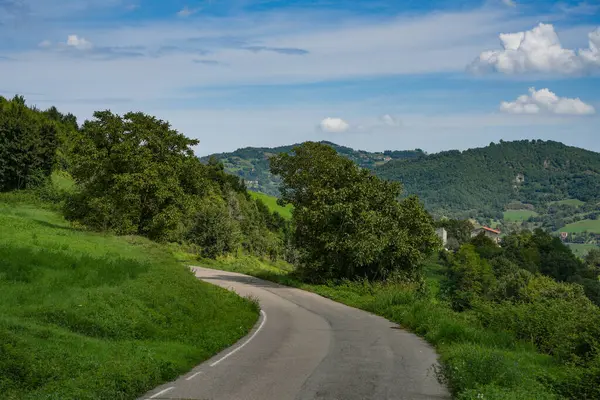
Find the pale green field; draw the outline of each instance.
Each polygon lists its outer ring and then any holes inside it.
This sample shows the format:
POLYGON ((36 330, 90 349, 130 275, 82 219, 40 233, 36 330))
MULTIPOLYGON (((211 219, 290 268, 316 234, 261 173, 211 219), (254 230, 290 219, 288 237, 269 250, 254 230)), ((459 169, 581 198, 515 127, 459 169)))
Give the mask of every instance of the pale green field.
POLYGON ((513 222, 518 221, 524 221, 533 216, 537 216, 538 215, 535 211, 525 210, 509 210, 504 212, 504 220, 513 222))
POLYGON ((288 204, 286 207, 282 207, 277 204, 277 198, 266 194, 257 192, 249 191, 249 192, 253 198, 262 200, 268 207, 271 211, 276 212, 286 219, 291 219, 293 206, 288 204))
POLYGON ((574 206, 580 206, 584 204, 586 204, 582 201, 577 199, 565 199, 567 200, 563 200, 550 203, 553 204, 564 204, 574 206))
POLYGON ((596 245, 590 244, 584 244, 568 243, 569 246, 573 252, 573 253, 582 258, 586 256, 588 252, 592 250, 593 249, 600 249, 600 247, 596 245))
POLYGON ((560 232, 578 233, 583 232, 600 233, 600 220, 592 220, 586 219, 580 221, 569 224, 558 230, 560 232))

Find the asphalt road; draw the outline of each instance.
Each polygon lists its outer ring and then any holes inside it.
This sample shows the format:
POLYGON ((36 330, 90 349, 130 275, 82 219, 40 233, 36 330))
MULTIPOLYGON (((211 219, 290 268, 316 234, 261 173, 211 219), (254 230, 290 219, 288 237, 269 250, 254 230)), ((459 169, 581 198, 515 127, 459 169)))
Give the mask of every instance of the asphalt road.
POLYGON ((437 382, 432 367, 436 362, 436 355, 433 349, 421 339, 385 319, 332 301, 311 293, 275 284, 244 275, 202 268, 193 268, 198 278, 235 291, 242 296, 251 295, 259 298, 262 310, 260 319, 250 334, 235 345, 198 366, 187 374, 146 394, 141 399, 264 400, 291 400, 326 399, 330 400, 401 399, 450 399, 446 389, 437 382))

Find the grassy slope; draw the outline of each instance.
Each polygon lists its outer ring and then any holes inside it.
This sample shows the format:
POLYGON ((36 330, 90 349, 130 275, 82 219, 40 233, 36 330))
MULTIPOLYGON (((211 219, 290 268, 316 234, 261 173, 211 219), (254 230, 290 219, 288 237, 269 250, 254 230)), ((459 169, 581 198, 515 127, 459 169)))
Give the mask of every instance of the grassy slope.
POLYGON ((161 246, 139 237, 116 237, 73 230, 57 213, 36 206, 25 204, 14 194, 0 195, 0 372, 0 391, 2 399, 132 399, 163 382, 172 379, 235 341, 248 332, 257 319, 258 311, 256 305, 220 288, 200 282, 161 246))
POLYGON ((585 231, 595 233, 600 233, 600 220, 593 220, 586 219, 569 224, 558 230, 560 232, 579 233, 585 231))
POLYGON ((525 210, 509 210, 504 212, 504 220, 507 221, 523 221, 533 216, 537 216, 538 215, 535 211, 525 210))
POLYGON ((573 206, 580 206, 586 203, 578 199, 565 199, 567 200, 563 200, 550 203, 553 204, 561 204, 573 206))
POLYGON ((250 191, 251 196, 256 199, 261 199, 267 206, 272 212, 276 212, 286 219, 291 219, 292 215, 291 213, 293 206, 289 204, 285 207, 282 207, 277 204, 277 198, 263 193, 250 191))
POLYGON ((568 243, 569 248, 570 247, 574 254, 578 256, 583 258, 584 257, 588 254, 590 250, 595 249, 599 249, 600 251, 600 246, 598 246, 594 244, 584 244, 572 243, 568 243))
POLYGON ((441 372, 455 398, 463 399, 510 400, 543 400, 560 399, 540 383, 540 379, 550 382, 563 380, 572 372, 566 367, 562 367, 552 357, 538 353, 531 344, 516 340, 511 334, 487 329, 471 314, 454 312, 439 299, 441 267, 433 262, 427 265, 427 290, 423 295, 408 284, 377 285, 350 283, 342 285, 312 285, 300 282, 292 277, 288 271, 258 260, 228 258, 201 264, 214 268, 245 273, 314 292, 345 304, 372 312, 399 323, 435 345, 443 366, 441 372))

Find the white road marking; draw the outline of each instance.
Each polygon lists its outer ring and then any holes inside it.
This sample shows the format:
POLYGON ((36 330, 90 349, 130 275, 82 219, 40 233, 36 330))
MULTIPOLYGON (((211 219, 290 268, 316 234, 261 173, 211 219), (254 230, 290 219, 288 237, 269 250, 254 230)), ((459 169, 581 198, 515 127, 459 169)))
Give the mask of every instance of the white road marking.
POLYGON ((150 399, 152 399, 156 398, 161 395, 164 394, 169 391, 174 389, 176 387, 170 387, 162 391, 157 393, 150 397, 150 399))
POLYGON ((258 328, 250 338, 241 345, 224 356, 220 359, 210 364, 210 368, 215 366, 229 357, 235 353, 240 350, 245 346, 260 332, 267 320, 267 316, 265 312, 262 310, 260 312, 263 316, 263 320, 259 327, 258 328))
POLYGON ((202 371, 199 371, 187 378, 185 379, 188 381, 203 373, 202 371))

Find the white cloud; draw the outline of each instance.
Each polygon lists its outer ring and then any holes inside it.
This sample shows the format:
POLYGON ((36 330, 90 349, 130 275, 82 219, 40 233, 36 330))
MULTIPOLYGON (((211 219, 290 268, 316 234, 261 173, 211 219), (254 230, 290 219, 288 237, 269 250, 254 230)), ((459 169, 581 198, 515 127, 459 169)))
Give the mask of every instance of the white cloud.
POLYGON ((184 8, 177 12, 177 15, 180 17, 184 17, 182 18, 188 17, 200 10, 198 9, 191 9, 187 6, 184 7, 184 8))
POLYGON ((589 42, 589 48, 576 50, 563 48, 555 31, 553 25, 541 23, 530 31, 511 33, 504 33, 499 35, 503 50, 494 50, 482 52, 478 58, 472 62, 469 68, 472 72, 478 73, 494 71, 506 74, 514 74, 534 72, 574 75, 600 71, 600 28, 588 34, 589 42))
POLYGON ((323 119, 320 123, 320 128, 323 132, 334 133, 340 133, 347 132, 351 125, 342 119, 338 118, 331 118, 330 117, 323 119))
MULTIPOLYGON (((16 76, 3 88, 8 91, 35 91, 51 98, 65 96, 78 98, 92 95, 99 98, 130 97, 140 101, 156 101, 178 97, 187 86, 196 88, 215 85, 232 86, 243 84, 292 84, 402 74, 460 71, 476 51, 489 43, 487 38, 502 26, 521 26, 523 22, 507 21, 496 11, 477 10, 470 12, 426 15, 418 18, 395 18, 384 22, 367 19, 348 19, 335 24, 319 20, 319 15, 262 15, 252 18, 239 17, 213 18, 201 15, 198 21, 152 22, 120 26, 80 28, 77 38, 94 38, 92 50, 78 60, 78 71, 88 71, 81 75, 73 70, 71 54, 59 51, 54 52, 29 50, 8 54, 19 61, 0 65, 0 76, 16 76), (117 43, 124 49, 148 49, 145 57, 105 57, 100 50, 113 47, 117 43), (293 57, 273 51, 252 52, 241 48, 248 45, 282 49, 303 49, 308 53, 293 57), (221 67, 206 69, 193 62, 201 51, 208 51, 221 67), (181 50, 157 57, 150 51, 162 46, 175 46, 181 50), (53 80, 41 79, 40 71, 53 73, 53 80), (161 76, 153 85, 148 85, 148 76, 161 76), (235 47, 232 43, 242 43, 241 47, 235 47)), ((53 35, 71 34, 62 30, 53 35)))
POLYGON ((84 38, 76 35, 69 35, 67 39, 66 45, 77 49, 80 50, 87 50, 92 48, 93 47, 92 43, 88 41, 84 38))
POLYGON ((509 7, 516 7, 517 4, 516 3, 514 0, 502 0, 503 4, 504 4, 509 7))
POLYGON ((502 102, 499 109, 503 112, 515 114, 539 114, 543 113, 565 115, 587 115, 596 113, 594 107, 585 103, 578 98, 570 98, 560 97, 546 88, 536 91, 535 88, 529 88, 529 95, 521 95, 513 102, 502 102))
POLYGON ((44 40, 38 44, 39 47, 44 48, 48 48, 52 46, 53 45, 51 41, 47 40, 44 40))

